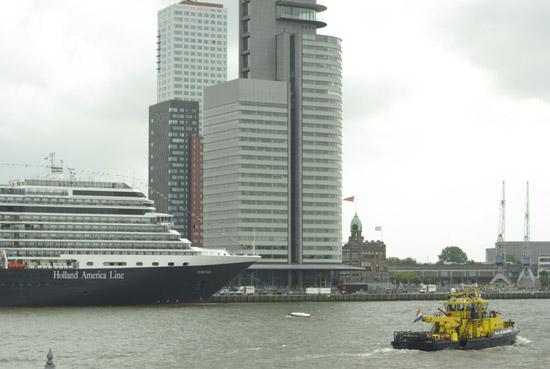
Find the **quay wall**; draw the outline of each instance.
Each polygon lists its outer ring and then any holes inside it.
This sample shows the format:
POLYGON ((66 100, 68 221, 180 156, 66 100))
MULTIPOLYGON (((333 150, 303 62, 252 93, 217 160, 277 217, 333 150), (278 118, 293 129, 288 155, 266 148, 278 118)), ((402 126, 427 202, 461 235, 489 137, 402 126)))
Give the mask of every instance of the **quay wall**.
MULTIPOLYGON (((363 301, 395 301, 444 300, 448 298, 448 293, 414 293, 392 294, 368 294, 335 294, 325 295, 321 294, 317 295, 296 294, 280 295, 215 295, 211 297, 210 302, 217 303, 267 303, 290 302, 343 302, 350 301, 354 302, 363 301)), ((502 299, 550 299, 550 292, 546 291, 535 291, 531 292, 482 292, 482 297, 489 300, 502 299)))

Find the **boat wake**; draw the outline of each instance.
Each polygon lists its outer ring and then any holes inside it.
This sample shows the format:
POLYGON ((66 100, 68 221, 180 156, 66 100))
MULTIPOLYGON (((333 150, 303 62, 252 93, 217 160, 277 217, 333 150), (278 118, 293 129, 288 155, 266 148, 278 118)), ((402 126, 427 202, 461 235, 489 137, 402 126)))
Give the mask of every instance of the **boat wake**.
POLYGON ((347 352, 340 353, 326 354, 312 355, 308 355, 301 359, 318 359, 332 357, 346 357, 350 358, 353 357, 357 358, 370 357, 382 356, 393 355, 398 355, 414 353, 413 351, 409 350, 396 350, 392 348, 379 348, 368 352, 358 353, 345 353, 347 352))
POLYGON ((518 335, 516 338, 516 342, 515 342, 514 346, 519 347, 526 347, 531 345, 532 341, 524 337, 518 335))

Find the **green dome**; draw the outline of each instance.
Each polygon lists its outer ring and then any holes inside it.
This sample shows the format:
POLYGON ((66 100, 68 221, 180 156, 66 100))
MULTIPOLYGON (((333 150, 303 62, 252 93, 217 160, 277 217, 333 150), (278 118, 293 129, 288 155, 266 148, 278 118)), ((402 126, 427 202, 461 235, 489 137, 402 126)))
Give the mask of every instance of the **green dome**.
POLYGON ((353 232, 362 232, 362 224, 357 214, 356 213, 351 222, 350 231, 353 232))

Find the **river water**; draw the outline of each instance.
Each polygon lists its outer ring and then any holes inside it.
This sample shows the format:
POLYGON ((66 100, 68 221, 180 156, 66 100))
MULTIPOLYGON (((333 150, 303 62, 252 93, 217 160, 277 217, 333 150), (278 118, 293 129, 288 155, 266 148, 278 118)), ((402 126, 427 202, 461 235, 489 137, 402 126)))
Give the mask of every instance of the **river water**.
POLYGON ((550 368, 550 300, 495 300, 492 306, 516 322, 521 331, 517 345, 476 351, 448 351, 431 353, 391 349, 390 343, 393 330, 421 329, 424 323, 411 324, 417 307, 426 313, 436 311, 436 301, 376 302, 278 303, 274 304, 212 304, 191 306, 83 308, 24 308, 0 309, 0 328, 3 332, 0 344, 0 369, 43 369, 48 348, 54 349, 56 369, 160 369, 203 368, 208 369, 285 368, 316 369, 331 368, 509 368, 550 368), (312 314, 312 318, 286 318, 289 311, 304 311, 312 314))

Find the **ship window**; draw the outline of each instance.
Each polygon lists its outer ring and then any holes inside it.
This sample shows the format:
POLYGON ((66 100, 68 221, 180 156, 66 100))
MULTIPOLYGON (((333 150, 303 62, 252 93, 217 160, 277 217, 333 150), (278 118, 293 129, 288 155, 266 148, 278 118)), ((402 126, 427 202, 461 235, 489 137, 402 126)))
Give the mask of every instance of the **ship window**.
POLYGON ((174 266, 174 263, 173 262, 169 262, 168 265, 169 266, 174 266))
POLYGON ((153 266, 157 266, 160 264, 157 262, 153 262, 152 264, 153 266))
POLYGON ((188 262, 184 262, 183 265, 184 266, 186 266, 190 264, 188 262))
POLYGON ((143 266, 143 263, 141 262, 136 262, 136 266, 143 266))
POLYGON ((92 266, 95 264, 92 262, 87 262, 86 265, 88 266, 92 266))

